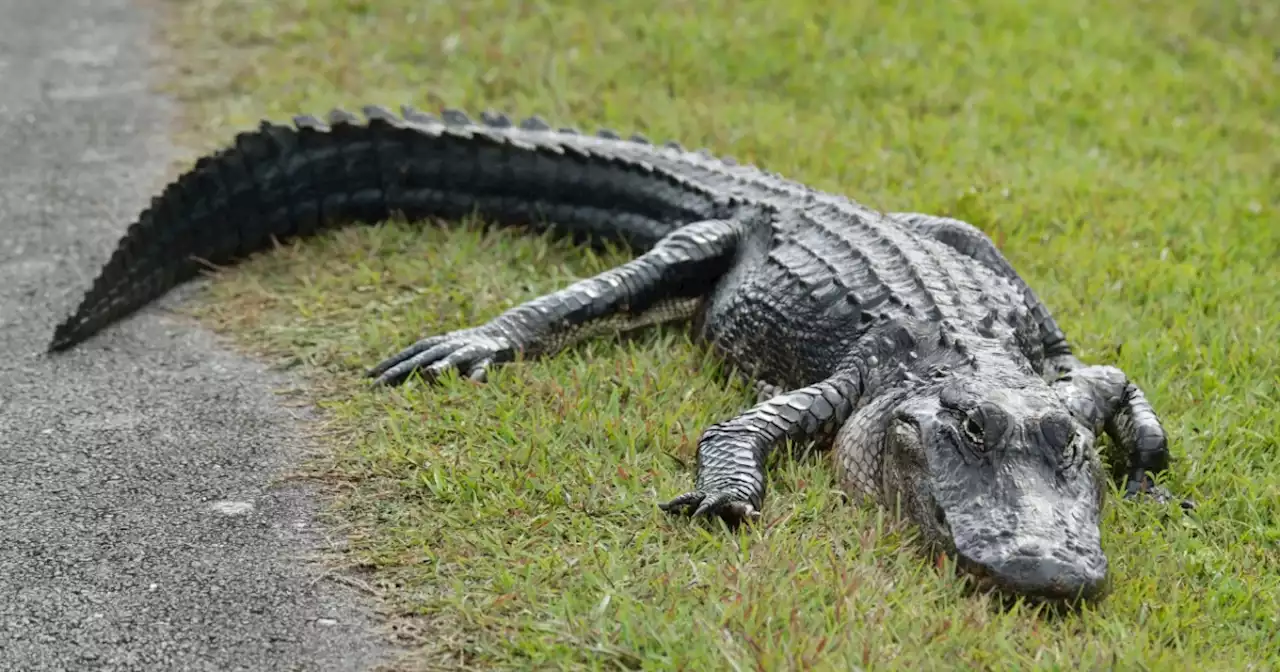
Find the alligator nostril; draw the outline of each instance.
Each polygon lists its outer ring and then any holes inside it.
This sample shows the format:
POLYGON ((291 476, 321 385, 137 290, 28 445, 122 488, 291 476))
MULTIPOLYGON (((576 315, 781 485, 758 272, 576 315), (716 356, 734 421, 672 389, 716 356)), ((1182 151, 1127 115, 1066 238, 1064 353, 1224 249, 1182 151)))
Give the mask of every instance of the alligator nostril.
POLYGON ((1042 559, 1047 556, 1043 548, 1037 545, 1027 545, 1016 548, 1011 555, 1016 558, 1042 559))
POLYGON ((1075 437, 1076 429, 1069 416, 1064 413, 1055 413, 1042 418, 1040 422, 1040 429, 1045 441, 1052 450, 1060 452, 1065 451, 1075 437))

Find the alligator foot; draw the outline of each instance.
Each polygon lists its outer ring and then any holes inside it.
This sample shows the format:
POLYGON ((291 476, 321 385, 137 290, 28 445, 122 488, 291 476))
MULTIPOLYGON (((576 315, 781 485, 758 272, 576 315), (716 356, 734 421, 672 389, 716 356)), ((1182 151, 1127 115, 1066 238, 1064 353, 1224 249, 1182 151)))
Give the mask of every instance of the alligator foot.
POLYGON ((1163 505, 1177 500, 1184 511, 1194 510, 1196 506, 1194 500, 1187 498, 1178 498, 1166 487, 1156 484, 1146 477, 1133 478, 1128 481, 1123 499, 1130 501, 1147 500, 1163 505))
POLYGON ((460 330, 423 339, 380 363, 366 374, 376 379, 375 383, 381 385, 393 385, 401 383, 415 371, 421 371, 422 376, 429 381, 434 380, 451 368, 475 381, 483 381, 490 366, 496 363, 508 361, 514 357, 515 349, 510 339, 498 328, 492 328, 492 324, 483 326, 460 330))
POLYGON ((743 523, 758 520, 761 516, 760 512, 742 497, 728 490, 695 490, 681 495, 665 503, 659 504, 659 508, 670 513, 680 513, 697 517, 718 516, 728 524, 732 530, 743 523))
POLYGON ((704 431, 698 443, 698 467, 694 489, 658 506, 664 511, 689 515, 695 518, 717 516, 726 522, 732 530, 744 522, 759 519, 764 496, 764 461, 771 449, 769 435, 756 429, 754 416, 749 412, 730 421, 711 426, 704 431))

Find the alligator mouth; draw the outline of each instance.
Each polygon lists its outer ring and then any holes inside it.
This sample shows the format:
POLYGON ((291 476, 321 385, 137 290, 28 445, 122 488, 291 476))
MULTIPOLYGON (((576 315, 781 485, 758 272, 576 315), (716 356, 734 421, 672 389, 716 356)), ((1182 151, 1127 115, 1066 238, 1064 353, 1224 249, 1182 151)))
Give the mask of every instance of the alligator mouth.
POLYGON ((1009 606, 1019 601, 1026 604, 1051 605, 1073 610, 1106 594, 1109 584, 1105 557, 1100 559, 1087 554, 1065 556, 1058 553, 1026 553, 1011 545, 987 540, 995 546, 956 537, 943 507, 935 502, 933 514, 943 539, 951 540, 946 552, 954 555, 958 571, 974 592, 991 595, 1009 606))
POLYGON ((964 594, 970 597, 979 595, 989 597, 994 608, 1006 612, 1018 607, 1025 609, 1029 607, 1039 612, 1042 616, 1054 618, 1078 615, 1089 599, 1077 597, 1066 597, 1038 592, 1026 592, 1013 588, 996 578, 982 566, 963 557, 958 557, 956 561, 965 582, 964 594))
MULTIPOLYGON (((994 571, 985 564, 975 561, 962 553, 956 553, 956 563, 974 593, 990 595, 1008 609, 1019 602, 1028 605, 1050 607, 1055 611, 1077 611, 1086 603, 1095 601, 1105 595, 1109 581, 1105 578, 1099 581, 1085 583, 1074 590, 1068 590, 1051 582, 1028 583, 994 571)), ((1042 562, 1053 562, 1046 557, 1042 562)))

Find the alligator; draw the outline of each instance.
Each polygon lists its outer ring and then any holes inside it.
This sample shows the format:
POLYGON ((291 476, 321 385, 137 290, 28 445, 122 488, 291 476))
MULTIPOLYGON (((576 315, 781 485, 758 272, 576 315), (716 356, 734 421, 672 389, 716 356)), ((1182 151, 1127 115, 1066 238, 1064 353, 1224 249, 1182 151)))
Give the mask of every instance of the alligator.
POLYGON ((829 453, 842 491, 889 508, 914 526, 923 549, 952 556, 965 577, 997 594, 1063 604, 1097 599, 1109 592, 1108 561, 1100 543, 1100 515, 1108 489, 1103 457, 1109 457, 1126 499, 1175 500, 1157 481, 1171 462, 1166 432, 1143 391, 1118 367, 1082 363, 1048 309, 984 232, 964 220, 911 212, 882 212, 727 157, 604 130, 592 134, 486 110, 477 120, 454 108, 431 115, 406 105, 399 115, 381 106, 365 106, 362 116, 337 108, 324 119, 300 114, 289 125, 266 120, 202 159, 157 195, 132 224, 72 315, 57 326, 48 351, 66 351, 212 265, 227 265, 280 242, 355 223, 374 224, 391 219, 443 222, 477 216, 489 226, 521 227, 593 246, 620 245, 635 252, 626 263, 505 311, 486 323, 421 339, 365 372, 379 386, 458 375, 482 382, 499 365, 553 354, 584 338, 680 321, 759 392, 753 406, 700 432, 693 489, 657 505, 672 515, 718 518, 733 526, 761 517, 769 459, 787 445, 829 453), (1102 455, 1104 432, 1115 450, 1102 455))

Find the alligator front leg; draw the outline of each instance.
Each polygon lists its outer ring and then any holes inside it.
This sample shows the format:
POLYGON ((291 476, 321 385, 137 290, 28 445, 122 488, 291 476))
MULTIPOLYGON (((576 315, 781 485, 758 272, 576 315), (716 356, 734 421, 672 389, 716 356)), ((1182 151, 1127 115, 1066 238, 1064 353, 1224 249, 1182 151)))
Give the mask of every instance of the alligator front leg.
POLYGON ((860 381, 855 373, 837 375, 817 384, 778 395, 729 420, 709 427, 701 436, 698 447, 695 489, 660 505, 664 511, 690 513, 694 516, 718 515, 732 526, 759 516, 765 494, 765 464, 774 449, 788 439, 795 441, 832 436, 853 411, 861 392, 860 381))
POLYGON ((490 367, 522 356, 530 358, 550 355, 588 336, 612 330, 623 330, 692 316, 698 301, 728 269, 745 224, 731 220, 713 220, 687 225, 666 236, 648 252, 616 268, 510 309, 484 325, 425 338, 377 365, 367 374, 381 384, 397 384, 418 370, 430 381, 451 369, 481 381, 490 367))
MULTIPOLYGON (((1175 499, 1168 489, 1153 482, 1153 478, 1164 474, 1168 469, 1170 458, 1167 436, 1157 415, 1141 389, 1130 381, 1124 372, 1114 366, 1085 366, 1073 357, 1054 363, 1064 373, 1053 385, 1079 421, 1094 429, 1096 435, 1105 430, 1119 450, 1126 479, 1124 499, 1134 499, 1141 495, 1149 496, 1158 501, 1165 502, 1175 499)), ((1194 502, 1185 498, 1181 503, 1184 509, 1194 508, 1194 502)))

